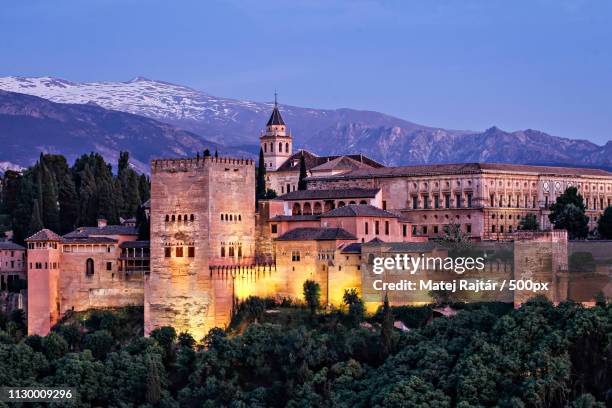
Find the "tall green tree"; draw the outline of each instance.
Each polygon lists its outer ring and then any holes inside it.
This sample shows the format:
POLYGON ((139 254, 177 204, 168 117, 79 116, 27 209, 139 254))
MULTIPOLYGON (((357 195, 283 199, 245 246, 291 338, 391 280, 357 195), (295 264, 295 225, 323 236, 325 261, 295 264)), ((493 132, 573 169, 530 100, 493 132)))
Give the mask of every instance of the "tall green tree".
POLYGON ((303 284, 303 292, 304 298, 310 310, 312 315, 314 316, 319 306, 320 302, 321 290, 320 285, 316 282, 312 280, 306 280, 303 284))
POLYGON ((97 188, 93 172, 89 164, 87 162, 78 174, 77 180, 80 180, 79 187, 78 189, 80 202, 79 219, 78 224, 82 226, 92 226, 96 224, 96 220, 98 213, 97 188))
POLYGON ((39 204, 37 199, 35 199, 33 204, 32 211, 28 228, 28 231, 26 235, 30 236, 34 234, 44 228, 44 226, 41 217, 41 213, 39 204))
POLYGON ((302 153, 300 157, 300 168, 298 186, 298 190, 306 190, 307 188, 307 184, 305 179, 308 177, 305 160, 305 156, 302 150, 302 153))
POLYGON ((394 319, 393 314, 388 300, 388 296, 386 293, 383 304, 383 320, 381 326, 380 338, 381 340, 381 351, 384 357, 388 356, 392 352, 393 348, 393 335, 394 319))
POLYGON ((138 229, 138 240, 150 240, 150 222, 147 216, 145 210, 143 206, 139 206, 138 209, 136 219, 136 225, 138 229))
POLYGON ((583 197, 579 194, 576 187, 568 187, 562 195, 557 198, 555 203, 551 205, 550 210, 549 219, 555 229, 566 229, 570 239, 576 239, 585 238, 588 234, 588 225, 589 219, 585 214, 585 205, 583 197))
POLYGON ((142 203, 143 203, 150 199, 150 182, 146 175, 142 173, 139 177, 138 186, 139 184, 139 195, 142 203))
POLYGON ((42 185, 39 187, 42 193, 42 208, 41 208, 43 224, 48 228, 56 232, 60 232, 59 203, 57 181, 55 175, 47 166, 43 158, 39 165, 39 170, 41 174, 42 185))
POLYGON ((154 405, 158 404, 161 398, 161 382, 158 368, 156 364, 148 354, 145 358, 147 372, 146 383, 146 402, 149 404, 154 405))
POLYGON ((79 211, 79 199, 71 173, 67 172, 60 181, 58 197, 59 207, 60 232, 63 234, 67 233, 75 229, 79 211))
POLYGON ((257 169, 256 192, 256 198, 259 199, 265 198, 266 194, 266 179, 265 181, 266 174, 264 154, 262 148, 260 148, 258 165, 257 169))
POLYGON ((612 206, 608 206, 598 220, 598 231, 602 239, 612 239, 612 206))
POLYGON ((28 237, 29 227, 32 215, 34 201, 36 197, 33 180, 33 175, 31 170, 26 170, 23 175, 19 183, 15 209, 12 215, 12 223, 14 234, 14 240, 19 243, 23 243, 24 239, 28 237))

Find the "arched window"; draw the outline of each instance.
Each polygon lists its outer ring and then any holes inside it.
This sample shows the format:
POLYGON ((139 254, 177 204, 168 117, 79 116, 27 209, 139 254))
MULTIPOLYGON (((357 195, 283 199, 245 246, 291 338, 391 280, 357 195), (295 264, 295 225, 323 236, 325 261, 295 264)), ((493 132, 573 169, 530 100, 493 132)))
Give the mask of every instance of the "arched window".
POLYGON ((231 258, 234 257, 234 247, 232 246, 229 247, 229 252, 228 256, 231 258))
POLYGON ((286 143, 285 146, 285 152, 289 153, 287 152, 289 152, 289 143, 286 143))
POLYGON ((165 222, 169 222, 170 218, 169 215, 165 215, 165 222))
POLYGON ((178 218, 179 223, 182 219, 182 217, 179 213, 178 218))
POLYGON ((88 258, 86 261, 86 275, 89 276, 93 276, 94 274, 94 262, 92 258, 88 258))
POLYGON ((191 214, 190 217, 190 221, 194 221, 194 214, 191 214))
POLYGON ((184 214, 183 219, 186 223, 188 221, 188 217, 187 214, 184 214))
POLYGON ((242 247, 240 246, 238 246, 238 257, 241 258, 242 256, 242 247))
POLYGON ((223 245, 221 248, 221 257, 225 257, 225 248, 223 245))
POLYGON ((279 149, 278 147, 279 152, 282 152, 282 142, 279 142, 279 149))
POLYGON ((238 221, 241 221, 241 216, 239 213, 238 217, 238 221))
POLYGON ((313 214, 317 215, 322 213, 322 207, 320 202, 316 202, 314 205, 314 207, 313 214))
POLYGON ((267 144, 264 143, 263 145, 264 153, 267 153, 267 144))
POLYGON ((339 208, 345 206, 345 202, 344 201, 340 201, 339 200, 338 205, 339 208))
POLYGON ((367 205, 367 202, 365 200, 361 200, 359 204, 362 205, 367 205))
POLYGON ((222 222, 224 219, 224 215, 222 214, 220 216, 222 222))
POLYGON ((302 214, 301 209, 301 207, 299 203, 295 203, 293 206, 292 211, 292 215, 300 215, 302 214))
POLYGON ((175 215, 173 214, 171 218, 171 219, 173 223, 176 219, 175 215))
POLYGON ((270 142, 270 152, 271 152, 275 151, 273 149, 273 144, 274 143, 270 142))
POLYGON ((306 215, 310 215, 312 214, 311 205, 310 203, 306 202, 303 207, 303 214, 306 215))
POLYGON ((232 221, 233 221, 233 216, 231 213, 229 216, 229 220, 232 221))

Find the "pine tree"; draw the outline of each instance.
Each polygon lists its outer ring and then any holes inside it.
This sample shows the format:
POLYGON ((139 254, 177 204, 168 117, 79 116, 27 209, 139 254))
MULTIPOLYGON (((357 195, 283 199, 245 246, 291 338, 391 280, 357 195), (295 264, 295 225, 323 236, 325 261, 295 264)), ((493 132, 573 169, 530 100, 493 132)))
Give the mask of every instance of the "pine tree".
POLYGON ((307 188, 306 177, 308 177, 305 161, 305 157, 303 151, 300 157, 300 169, 298 185, 298 190, 306 190, 307 188))
POLYGON ((259 199, 265 198, 266 194, 266 188, 265 175, 266 177, 265 163, 263 150, 264 149, 260 148, 258 168, 257 169, 256 192, 256 198, 259 199))
POLYGON ((66 173, 60 183, 58 196, 59 208, 60 232, 63 234, 67 233, 75 229, 78 216, 78 212, 79 200, 72 176, 70 173, 66 173))
POLYGON ((41 216, 40 207, 37 199, 35 199, 33 204, 31 217, 29 223, 27 235, 30 236, 34 234, 44 228, 43 221, 42 223, 41 216))

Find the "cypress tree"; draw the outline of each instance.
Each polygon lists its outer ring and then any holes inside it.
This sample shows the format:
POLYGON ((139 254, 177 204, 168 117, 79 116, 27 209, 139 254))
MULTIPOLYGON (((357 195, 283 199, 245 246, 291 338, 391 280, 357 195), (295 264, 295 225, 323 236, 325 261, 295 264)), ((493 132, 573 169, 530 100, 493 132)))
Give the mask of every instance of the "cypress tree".
POLYGON ((258 168, 257 169, 256 193, 256 199, 265 198, 266 192, 265 173, 266 175, 264 155, 262 148, 260 148, 258 168))
POLYGON ((54 175, 46 165, 43 160, 40 164, 40 169, 42 184, 41 188, 42 194, 42 201, 41 212, 44 226, 58 233, 60 229, 59 226, 60 222, 59 219, 58 194, 57 181, 54 175))
POLYGON ((27 235, 30 236, 34 234, 44 228, 41 218, 40 205, 39 207, 38 199, 35 199, 33 204, 31 217, 29 223, 27 235))
POLYGON ((305 178, 308 177, 307 172, 304 153, 302 151, 302 153, 300 157, 300 169, 298 185, 298 190, 306 190, 307 188, 307 184, 305 178))
POLYGON ((85 164, 84 169, 80 174, 81 186, 79 193, 80 201, 79 220, 78 224, 82 226, 91 226, 95 225, 98 212, 98 207, 96 197, 96 182, 93 173, 89 164, 85 164))
POLYGON ((217 158, 218 158, 218 152, 216 148, 215 150, 214 157, 217 158))
POLYGON ((148 354, 145 358, 145 362, 147 370, 146 387, 146 402, 152 405, 156 405, 160 401, 161 397, 161 382, 158 367, 148 354))
POLYGON ((150 223, 148 218, 147 218, 145 210, 143 206, 139 206, 136 217, 137 221, 138 235, 138 240, 150 240, 150 223))
POLYGON ((36 199, 33 182, 33 175, 31 170, 26 170, 20 180, 17 193, 15 210, 12 219, 12 225, 14 233, 14 240, 18 243, 23 243, 23 240, 28 237, 29 225, 32 215, 32 211, 33 201, 36 199))
POLYGON ((139 189, 139 195, 142 202, 143 203, 150 199, 150 183, 146 175, 142 173, 139 177, 138 187, 139 189))
POLYGON ((126 171, 127 175, 126 177, 127 181, 124 192, 124 204, 125 212, 123 216, 127 218, 135 216, 139 206, 141 203, 141 199, 139 193, 139 181, 138 176, 135 171, 131 170, 126 171))
POLYGON ((391 353, 393 346, 393 339, 392 339, 394 323, 394 319, 389 303, 387 294, 385 295, 383 306, 383 320, 381 326, 381 350, 383 358, 385 358, 391 353))
POLYGON ((75 229, 78 215, 78 206, 79 200, 73 179, 70 173, 66 173, 60 183, 58 196, 59 204, 59 210, 60 230, 63 235, 75 229))

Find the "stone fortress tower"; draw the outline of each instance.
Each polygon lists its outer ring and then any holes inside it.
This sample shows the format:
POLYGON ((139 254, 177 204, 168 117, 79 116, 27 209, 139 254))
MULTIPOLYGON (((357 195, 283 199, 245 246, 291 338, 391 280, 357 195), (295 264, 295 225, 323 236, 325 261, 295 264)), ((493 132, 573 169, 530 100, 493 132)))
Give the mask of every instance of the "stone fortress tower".
POLYGON ((214 266, 236 266, 253 264, 255 251, 255 170, 253 161, 231 158, 200 157, 191 159, 153 160, 151 166, 151 272, 145 283, 145 334, 150 333, 154 328, 168 325, 175 327, 177 331, 189 331, 198 339, 203 337, 211 327, 225 325, 231 315, 231 290, 225 282, 216 280, 211 271, 214 266))
POLYGON ((292 155, 292 136, 281 116, 278 106, 277 99, 277 95, 275 92, 275 102, 273 111, 266 125, 266 131, 261 133, 260 140, 260 145, 264 155, 266 172, 275 171, 292 155))

